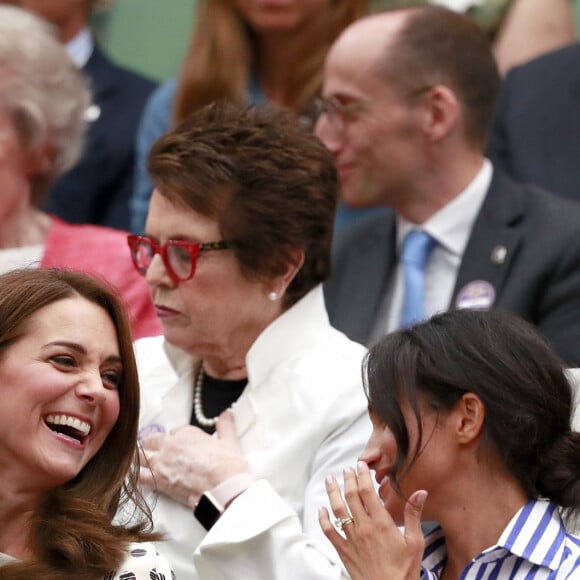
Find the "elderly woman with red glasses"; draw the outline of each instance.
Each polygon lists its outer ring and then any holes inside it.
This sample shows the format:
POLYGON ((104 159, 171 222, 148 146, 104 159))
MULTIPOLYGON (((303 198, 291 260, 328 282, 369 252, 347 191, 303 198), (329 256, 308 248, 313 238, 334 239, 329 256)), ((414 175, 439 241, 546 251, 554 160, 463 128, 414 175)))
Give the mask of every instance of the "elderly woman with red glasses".
POLYGON ((329 325, 321 285, 329 274, 333 221, 339 185, 330 153, 288 112, 232 105, 212 105, 201 110, 159 140, 150 152, 149 167, 155 186, 144 236, 128 237, 135 266, 146 277, 165 336, 138 340, 136 347, 142 389, 141 440, 148 469, 142 470, 142 483, 151 489, 154 526, 168 538, 162 548, 180 578, 346 578, 345 568, 317 524, 318 508, 326 502, 324 479, 329 474, 339 475, 344 465, 353 465, 370 432, 361 380, 361 363, 365 350, 329 325))

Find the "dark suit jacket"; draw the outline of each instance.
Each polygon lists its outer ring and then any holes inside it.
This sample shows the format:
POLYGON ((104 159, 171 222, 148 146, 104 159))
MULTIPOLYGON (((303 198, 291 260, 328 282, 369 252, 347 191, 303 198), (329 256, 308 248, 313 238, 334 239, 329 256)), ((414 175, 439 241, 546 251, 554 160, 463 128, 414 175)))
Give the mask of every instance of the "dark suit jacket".
POLYGON ((580 44, 575 44, 536 59, 509 72, 504 81, 497 106, 495 122, 491 130, 488 155, 497 167, 501 168, 518 181, 538 185, 565 197, 580 201, 580 44))
POLYGON ((89 78, 94 102, 100 109, 100 116, 95 121, 90 123, 83 156, 71 170, 61 177, 49 193, 44 205, 45 210, 71 223, 91 223, 129 230, 129 210, 128 201, 133 185, 134 153, 135 134, 142 110, 149 95, 155 85, 152 81, 115 65, 96 47, 83 70, 89 78))
MULTIPOLYGON (((496 291, 494 307, 515 312, 535 325, 570 366, 580 366, 580 204, 570 202, 533 187, 517 185, 504 175, 494 170, 494 177, 471 234, 458 274, 450 306, 454 307, 458 292, 470 282, 481 280, 489 282, 496 291), (492 258, 499 245, 505 247, 505 259, 500 263, 492 258)), ((325 297, 331 323, 356 341, 367 343, 396 264, 396 230, 395 214, 391 212, 385 216, 373 217, 347 230, 335 240, 333 255, 333 274, 325 286, 325 297)))

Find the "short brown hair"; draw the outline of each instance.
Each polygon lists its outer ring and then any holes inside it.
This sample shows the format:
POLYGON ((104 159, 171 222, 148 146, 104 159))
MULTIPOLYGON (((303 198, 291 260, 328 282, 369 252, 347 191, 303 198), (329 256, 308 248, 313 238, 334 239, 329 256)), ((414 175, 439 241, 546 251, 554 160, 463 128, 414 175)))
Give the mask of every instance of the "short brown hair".
POLYGON ((331 155, 318 139, 301 126, 294 114, 271 106, 253 107, 231 104, 212 104, 200 110, 156 142, 149 155, 149 171, 160 194, 218 222, 222 238, 235 241, 234 250, 243 272, 248 278, 267 279, 284 273, 294 250, 303 250, 305 254, 304 264, 289 286, 284 297, 284 306, 289 307, 316 285, 326 279, 330 272, 330 252, 338 190, 338 178, 331 155))
POLYGON ((465 136, 469 143, 483 151, 487 140, 487 134, 500 84, 498 69, 487 37, 477 24, 469 17, 439 6, 425 4, 399 10, 408 14, 400 30, 388 45, 385 57, 380 64, 382 73, 406 94, 412 94, 417 88, 442 84, 452 89, 460 100, 464 113, 465 136))

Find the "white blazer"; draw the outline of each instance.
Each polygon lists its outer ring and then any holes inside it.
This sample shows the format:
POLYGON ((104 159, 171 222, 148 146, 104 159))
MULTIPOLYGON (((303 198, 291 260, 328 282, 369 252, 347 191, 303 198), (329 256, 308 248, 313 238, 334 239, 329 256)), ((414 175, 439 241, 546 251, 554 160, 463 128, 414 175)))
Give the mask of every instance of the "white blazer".
POLYGON ((574 400, 575 404, 575 409, 572 422, 572 426, 573 430, 580 432, 580 368, 575 368, 573 369, 568 369, 567 371, 568 377, 572 386, 574 390, 575 398, 574 400))
MULTIPOLYGON (((156 530, 166 533, 168 540, 159 545, 178 577, 188 580, 220 578, 281 580, 332 579, 348 578, 337 554, 321 532, 318 522, 318 508, 328 504, 324 482, 326 475, 335 475, 341 482, 343 467, 354 466, 371 432, 362 384, 361 364, 366 349, 330 326, 320 285, 273 322, 258 338, 247 355, 248 386, 232 408, 241 445, 253 476, 259 481, 235 500, 207 534, 188 508, 159 495, 154 505, 153 516, 156 530)), ((189 423, 193 401, 194 358, 164 342, 163 336, 137 340, 136 349, 142 392, 141 431, 166 430, 189 423)))

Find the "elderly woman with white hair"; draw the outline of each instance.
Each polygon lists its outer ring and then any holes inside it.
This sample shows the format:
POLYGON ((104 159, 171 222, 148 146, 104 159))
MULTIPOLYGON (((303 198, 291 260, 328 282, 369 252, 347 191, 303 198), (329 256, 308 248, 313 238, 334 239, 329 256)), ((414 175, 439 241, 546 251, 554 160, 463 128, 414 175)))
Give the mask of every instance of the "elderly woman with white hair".
POLYGON ((91 102, 89 91, 80 71, 76 68, 48 24, 32 14, 13 6, 0 6, 0 192, 0 273, 24 266, 53 267, 66 267, 106 278, 119 289, 130 312, 133 333, 136 338, 158 334, 160 326, 150 300, 146 284, 134 270, 126 253, 125 233, 99 226, 71 225, 40 210, 39 206, 52 184, 77 161, 81 153, 86 126, 86 114, 91 102))
POLYGON ((112 0, 11 0, 13 4, 28 10, 42 17, 56 27, 59 39, 75 64, 89 80, 94 100, 89 117, 89 126, 84 153, 75 165, 58 179, 47 194, 43 204, 45 210, 71 223, 89 223, 127 230, 129 223, 129 211, 128 200, 133 187, 135 134, 145 103, 155 86, 155 82, 112 61, 96 43, 90 25, 92 14, 108 8, 112 0))

